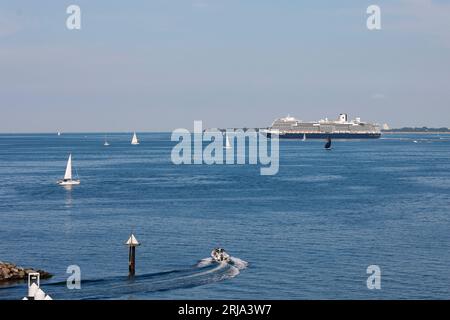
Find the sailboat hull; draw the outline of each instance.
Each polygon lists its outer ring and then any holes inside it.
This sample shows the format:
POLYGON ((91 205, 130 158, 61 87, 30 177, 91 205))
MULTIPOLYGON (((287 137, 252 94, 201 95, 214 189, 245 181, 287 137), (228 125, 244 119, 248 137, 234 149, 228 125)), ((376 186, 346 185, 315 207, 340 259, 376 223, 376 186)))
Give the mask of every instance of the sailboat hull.
POLYGON ((78 185, 80 184, 80 180, 60 180, 56 183, 58 183, 58 185, 66 186, 71 185, 78 185))

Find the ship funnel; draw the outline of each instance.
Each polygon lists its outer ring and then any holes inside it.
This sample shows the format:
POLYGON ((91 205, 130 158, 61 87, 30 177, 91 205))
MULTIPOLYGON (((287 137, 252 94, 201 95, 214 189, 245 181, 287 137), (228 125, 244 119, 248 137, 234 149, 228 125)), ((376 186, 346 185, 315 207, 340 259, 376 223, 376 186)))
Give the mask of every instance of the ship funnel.
POLYGON ((342 122, 347 122, 348 120, 348 115, 344 113, 343 113, 339 115, 339 121, 342 122))

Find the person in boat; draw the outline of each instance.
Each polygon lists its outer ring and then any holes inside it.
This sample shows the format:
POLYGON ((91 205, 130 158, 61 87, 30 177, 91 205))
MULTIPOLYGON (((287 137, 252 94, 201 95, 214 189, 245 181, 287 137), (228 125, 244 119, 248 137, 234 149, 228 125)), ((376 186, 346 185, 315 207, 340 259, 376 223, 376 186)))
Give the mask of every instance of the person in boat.
POLYGON ((228 262, 230 261, 230 257, 228 253, 227 254, 223 248, 215 248, 211 253, 211 257, 217 262, 228 262))

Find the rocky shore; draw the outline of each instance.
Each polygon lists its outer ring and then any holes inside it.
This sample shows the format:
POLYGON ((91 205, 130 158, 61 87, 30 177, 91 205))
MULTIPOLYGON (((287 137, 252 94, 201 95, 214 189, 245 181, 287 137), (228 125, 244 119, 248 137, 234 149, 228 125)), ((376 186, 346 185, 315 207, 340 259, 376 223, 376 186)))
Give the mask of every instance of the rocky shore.
POLYGON ((46 279, 52 277, 50 273, 37 269, 26 268, 20 267, 14 264, 0 261, 0 283, 27 280, 29 273, 33 273, 37 272, 40 273, 40 279, 46 279))

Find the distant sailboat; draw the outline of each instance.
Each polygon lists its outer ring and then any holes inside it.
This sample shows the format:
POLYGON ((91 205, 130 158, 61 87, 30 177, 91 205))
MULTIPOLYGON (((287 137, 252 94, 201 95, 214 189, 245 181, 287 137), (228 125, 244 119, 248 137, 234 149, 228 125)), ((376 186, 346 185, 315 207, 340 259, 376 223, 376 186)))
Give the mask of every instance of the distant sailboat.
POLYGON ((302 140, 302 141, 306 141, 306 134, 304 134, 302 140))
POLYGON ((134 131, 133 137, 131 143, 133 145, 139 145, 139 141, 135 132, 134 131))
POLYGON ((61 132, 58 131, 57 134, 59 137, 61 134, 61 132))
POLYGON ((68 160, 64 177, 63 179, 58 181, 58 184, 61 185, 78 185, 80 184, 80 180, 76 179, 72 179, 72 158, 70 153, 68 160))
POLYGON ((107 140, 106 138, 106 134, 105 136, 105 139, 104 146, 109 146, 110 145, 107 140))
POLYGON ((226 135, 226 144, 224 148, 226 149, 230 149, 232 148, 228 135, 226 135))
POLYGON ((328 139, 324 147, 325 147, 326 150, 331 150, 331 139, 329 136, 328 139))

